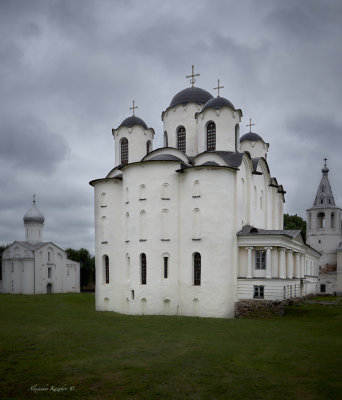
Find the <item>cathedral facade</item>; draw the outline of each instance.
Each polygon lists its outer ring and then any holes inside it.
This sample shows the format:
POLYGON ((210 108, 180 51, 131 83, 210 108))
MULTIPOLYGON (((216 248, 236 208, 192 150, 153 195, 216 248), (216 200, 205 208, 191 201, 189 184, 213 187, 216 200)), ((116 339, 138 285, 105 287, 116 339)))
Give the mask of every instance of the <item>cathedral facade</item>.
POLYGON ((42 242, 43 235, 44 217, 36 205, 34 198, 32 207, 25 215, 23 219, 25 228, 25 241, 16 241, 3 251, 2 258, 2 289, 3 293, 21 294, 44 294, 74 292, 80 292, 80 263, 67 259, 66 252, 52 242, 42 242))
POLYGON ((318 288, 318 252, 306 245, 301 232, 283 230, 283 207, 285 190, 271 174, 267 159, 269 144, 258 134, 250 131, 240 137, 241 110, 237 108, 226 98, 219 96, 215 97, 206 90, 196 87, 192 76, 192 85, 176 94, 162 113, 164 147, 153 150, 154 130, 134 114, 124 120, 112 132, 115 143, 115 165, 107 176, 90 182, 94 189, 96 281, 96 309, 131 314, 161 314, 218 317, 233 317, 236 302, 242 299, 254 299, 279 300, 316 293, 318 288))

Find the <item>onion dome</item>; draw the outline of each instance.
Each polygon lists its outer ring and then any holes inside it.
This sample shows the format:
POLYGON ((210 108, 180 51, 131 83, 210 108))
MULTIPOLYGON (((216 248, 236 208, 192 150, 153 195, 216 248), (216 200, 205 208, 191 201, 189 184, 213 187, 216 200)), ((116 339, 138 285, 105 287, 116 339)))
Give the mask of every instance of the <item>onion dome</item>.
POLYGON ((264 141, 262 137, 256 133, 252 132, 249 132, 245 134, 240 138, 240 142, 246 140, 254 142, 259 141, 264 141))
POLYGON ((32 208, 23 216, 24 223, 38 223, 43 224, 45 219, 43 215, 40 211, 35 205, 35 200, 34 198, 32 208))
POLYGON ((146 124, 141 118, 137 117, 134 115, 133 115, 122 121, 122 122, 119 126, 119 127, 124 126, 129 128, 135 126, 135 125, 139 125, 143 127, 144 129, 148 129, 147 125, 146 124))
POLYGON ((223 97, 218 96, 215 98, 213 98, 206 102, 202 109, 202 113, 205 109, 213 108, 211 109, 220 109, 226 106, 227 106, 235 110, 235 108, 233 104, 230 101, 223 97))
POLYGON ((213 97, 210 93, 203 89, 196 87, 190 87, 185 89, 184 89, 176 94, 171 101, 169 107, 174 107, 181 104, 185 105, 189 103, 204 104, 208 102, 209 100, 213 99, 213 97))

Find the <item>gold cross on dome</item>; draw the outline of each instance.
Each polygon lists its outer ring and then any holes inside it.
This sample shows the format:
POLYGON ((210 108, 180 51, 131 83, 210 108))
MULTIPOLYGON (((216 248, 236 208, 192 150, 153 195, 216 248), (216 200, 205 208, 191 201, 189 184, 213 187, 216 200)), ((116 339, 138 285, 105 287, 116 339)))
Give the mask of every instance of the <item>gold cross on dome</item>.
POLYGON ((135 100, 133 100, 133 106, 128 109, 133 110, 133 116, 135 116, 135 109, 139 107, 137 106, 135 106, 135 100))
POLYGON ((245 126, 249 127, 248 126, 250 127, 250 133, 251 131, 251 127, 255 125, 256 124, 252 124, 251 119, 250 117, 250 123, 245 126))
POLYGON ((199 74, 195 74, 194 71, 194 65, 192 65, 192 74, 185 77, 187 78, 191 78, 190 80, 190 84, 191 82, 193 88, 194 84, 197 81, 194 78, 194 77, 199 76, 201 75, 199 74))
POLYGON ((212 89, 219 91, 218 92, 218 98, 220 96, 219 92, 221 88, 224 88, 224 86, 220 86, 220 79, 218 79, 218 86, 212 89))

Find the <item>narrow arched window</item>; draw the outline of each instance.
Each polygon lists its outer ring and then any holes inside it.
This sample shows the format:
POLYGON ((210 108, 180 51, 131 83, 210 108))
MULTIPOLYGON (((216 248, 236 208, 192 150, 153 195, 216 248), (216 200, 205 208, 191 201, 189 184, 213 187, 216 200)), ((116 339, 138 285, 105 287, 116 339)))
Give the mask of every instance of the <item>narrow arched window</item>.
POLYGON ((335 213, 331 213, 331 228, 335 228, 335 213))
POLYGON ((169 231, 168 233, 169 227, 169 220, 168 222, 169 216, 169 211, 166 209, 165 209, 161 211, 161 240, 169 240, 169 231))
POLYGON ((139 200, 146 200, 146 186, 143 184, 141 184, 139 188, 139 200))
POLYGON ((100 202, 100 207, 106 207, 106 193, 104 192, 101 193, 100 202))
POLYGON ((193 257, 193 271, 194 285, 197 286, 201 285, 201 257, 200 253, 195 253, 193 257))
POLYGON ((106 222, 106 218, 107 217, 103 216, 101 218, 101 230, 100 234, 101 238, 101 242, 104 242, 106 239, 106 234, 105 230, 106 222))
POLYGON ((164 133, 164 147, 168 147, 168 135, 166 130, 164 133))
POLYGON ((161 191, 161 199, 167 200, 170 199, 169 189, 169 185, 168 183, 164 183, 162 186, 161 191))
POLYGON ((200 217, 200 210, 196 208, 196 209, 193 210, 193 240, 199 240, 201 237, 200 217))
POLYGON ((140 213, 140 218, 139 216, 140 222, 140 240, 142 241, 146 240, 145 234, 146 230, 146 214, 145 210, 142 210, 140 213))
POLYGON ((49 267, 48 270, 48 278, 51 278, 51 267, 49 267))
POLYGON ((105 283, 108 284, 109 284, 109 258, 106 254, 104 257, 104 261, 105 283))
POLYGON ((147 141, 146 144, 146 152, 148 155, 151 151, 151 141, 147 141))
POLYGON ((184 127, 179 127, 177 131, 177 148, 181 151, 185 153, 186 151, 186 131, 184 127))
POLYGON ((142 285, 146 285, 147 279, 147 270, 146 255, 147 254, 143 253, 140 255, 141 269, 141 283, 142 285))
POLYGON ((239 124, 236 124, 235 127, 235 151, 238 151, 239 139, 239 124))
POLYGON ((124 165, 128 164, 128 140, 125 138, 123 138, 121 142, 121 164, 124 165))
POLYGON ((195 182, 194 180, 193 187, 193 197, 200 197, 200 184, 198 180, 196 180, 195 182))
POLYGON ((207 151, 214 151, 216 148, 216 126, 214 122, 209 122, 207 126, 207 151))
POLYGON ((130 213, 126 212, 125 225, 125 241, 129 241, 129 214, 130 213))
POLYGON ((317 215, 317 227, 320 228, 325 228, 325 214, 322 212, 317 215))

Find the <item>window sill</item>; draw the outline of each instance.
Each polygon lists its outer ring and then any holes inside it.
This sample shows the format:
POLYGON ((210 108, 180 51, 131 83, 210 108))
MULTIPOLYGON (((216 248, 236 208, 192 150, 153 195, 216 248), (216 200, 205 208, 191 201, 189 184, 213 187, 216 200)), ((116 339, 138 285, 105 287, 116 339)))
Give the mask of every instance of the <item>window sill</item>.
POLYGON ((101 244, 108 244, 108 241, 102 241, 101 244))
POLYGON ((192 238, 193 241, 201 241, 201 238, 192 238))
POLYGON ((170 198, 163 198, 162 196, 161 200, 170 200, 170 198))
POLYGON ((202 196, 198 195, 194 195, 191 197, 196 198, 200 198, 202 196))
POLYGON ((139 242, 146 242, 148 240, 146 239, 139 239, 139 242))
POLYGON ((145 198, 139 198, 139 201, 145 201, 147 199, 145 198))
POLYGON ((161 239, 161 241, 170 241, 170 239, 161 239))
POLYGON ((99 207, 104 208, 108 207, 106 206, 108 205, 102 205, 99 207))

